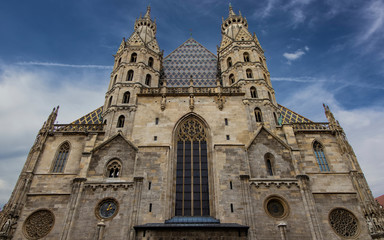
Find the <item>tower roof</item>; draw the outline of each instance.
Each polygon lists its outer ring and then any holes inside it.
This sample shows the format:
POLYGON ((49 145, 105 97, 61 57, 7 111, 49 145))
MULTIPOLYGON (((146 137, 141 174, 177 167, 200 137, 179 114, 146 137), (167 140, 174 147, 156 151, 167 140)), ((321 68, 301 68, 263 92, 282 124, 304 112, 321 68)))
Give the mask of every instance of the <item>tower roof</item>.
POLYGON ((187 87, 192 76, 195 87, 211 87, 216 86, 217 60, 217 57, 197 41, 191 37, 172 52, 166 57, 164 59, 163 65, 168 87, 187 87))

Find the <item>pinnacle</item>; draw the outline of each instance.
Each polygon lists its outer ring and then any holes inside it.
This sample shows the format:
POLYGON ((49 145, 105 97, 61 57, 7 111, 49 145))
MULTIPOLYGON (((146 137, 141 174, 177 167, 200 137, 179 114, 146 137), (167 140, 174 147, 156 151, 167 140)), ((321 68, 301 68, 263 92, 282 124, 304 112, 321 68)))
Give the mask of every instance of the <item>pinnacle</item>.
POLYGON ((231 3, 229 3, 229 17, 232 16, 236 16, 236 15, 233 10, 231 3))
POLYGON ((144 18, 146 18, 150 19, 150 13, 151 9, 150 5, 148 5, 147 10, 147 11, 144 16, 144 18))

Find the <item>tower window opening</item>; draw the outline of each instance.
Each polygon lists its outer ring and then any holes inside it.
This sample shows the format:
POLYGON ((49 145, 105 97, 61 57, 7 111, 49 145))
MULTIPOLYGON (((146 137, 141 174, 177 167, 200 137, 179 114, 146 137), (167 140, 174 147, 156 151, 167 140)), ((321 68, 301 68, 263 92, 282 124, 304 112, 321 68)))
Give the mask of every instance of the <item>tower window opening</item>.
POLYGON ((229 140, 230 140, 230 135, 226 135, 226 139, 229 140))
POLYGON ((233 204, 231 202, 230 206, 232 214, 234 211, 233 204))
POLYGON ((156 118, 155 120, 155 124, 158 125, 159 121, 159 118, 156 118))
POLYGON ((272 100, 271 93, 269 91, 268 93, 268 97, 271 102, 272 100))
POLYGON ((247 79, 248 78, 253 78, 252 70, 251 69, 247 69, 246 72, 247 79))
POLYGON ((157 141, 157 136, 154 136, 154 141, 157 141))
POLYGON ((233 74, 230 74, 229 76, 229 80, 230 84, 234 84, 235 82, 235 78, 233 74))
POLYGON ((263 74, 265 82, 266 80, 267 82, 267 76, 264 74, 263 74))
POLYGON ((259 59, 260 63, 263 67, 264 65, 264 63, 262 58, 260 56, 259 59))
POLYGON ((115 75, 113 81, 113 85, 116 83, 117 79, 117 75, 115 75))
POLYGON ((117 128, 123 128, 124 126, 125 118, 122 114, 120 117, 119 115, 117 126, 117 128))
POLYGON ((128 91, 124 93, 123 98, 123 103, 129 103, 130 97, 130 92, 128 91))
POLYGON ((260 109, 259 108, 255 108, 254 110, 256 122, 262 122, 262 113, 260 109))
POLYGON ((319 142, 315 141, 313 145, 313 149, 317 160, 321 171, 330 171, 330 169, 325 156, 324 152, 323 147, 319 142))
POLYGON ((107 119, 104 120, 104 125, 108 124, 107 123, 107 119))
POLYGON ((233 189, 233 185, 231 180, 230 183, 230 189, 233 189))
POLYGON ((112 95, 109 99, 108 103, 108 107, 111 107, 112 103, 113 96, 112 98, 112 95))
POLYGON ((119 58, 118 63, 118 67, 121 63, 121 58, 119 58))
MULTIPOLYGON (((244 62, 250 62, 250 59, 249 54, 250 53, 246 52, 243 54, 244 62)), ((244 41, 244 38, 243 39, 244 41)))
POLYGON ((255 87, 251 87, 250 90, 251 98, 257 98, 258 96, 257 95, 257 91, 255 87))
POLYGON ((60 146, 58 151, 56 155, 56 157, 52 170, 53 173, 62 173, 66 164, 68 158, 70 147, 69 143, 67 141, 60 146))
POLYGON ((148 61, 148 65, 149 67, 153 67, 153 65, 154 61, 152 57, 149 57, 148 61))
POLYGON ((276 126, 278 126, 279 125, 277 116, 275 112, 273 113, 276 126))
POLYGON ((152 203, 150 203, 149 206, 149 212, 152 212, 152 203))
POLYGON ((134 62, 133 63, 137 61, 137 53, 132 53, 131 56, 130 62, 134 62))
POLYGON ((121 165, 119 161, 117 160, 113 160, 108 164, 107 169, 107 174, 109 178, 118 178, 120 174, 121 169, 121 165))
POLYGON ((149 74, 146 75, 145 84, 149 86, 150 86, 151 82, 151 75, 149 74))
POLYGON ((223 120, 225 121, 225 125, 228 125, 228 119, 226 118, 223 120))
POLYGON ((151 190, 151 181, 149 181, 148 186, 148 190, 151 190))
POLYGON ((230 56, 228 59, 227 57, 227 65, 229 69, 232 65, 232 60, 230 56))
POLYGON ((265 157, 265 161, 267 173, 269 176, 273 176, 274 175, 273 166, 274 157, 271 153, 267 153, 266 155, 265 153, 264 159, 265 157))
POLYGON ((127 74, 127 81, 132 81, 133 80, 134 72, 133 70, 129 70, 127 74))

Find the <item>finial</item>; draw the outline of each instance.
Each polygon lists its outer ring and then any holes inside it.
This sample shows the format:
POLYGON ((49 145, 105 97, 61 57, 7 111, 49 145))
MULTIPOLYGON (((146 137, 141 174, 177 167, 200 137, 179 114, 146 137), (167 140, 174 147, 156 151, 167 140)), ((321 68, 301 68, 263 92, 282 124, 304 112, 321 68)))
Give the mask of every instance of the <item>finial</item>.
POLYGON ((241 11, 239 9, 239 15, 241 18, 242 14, 241 16, 241 11))
POLYGON ((145 13, 144 18, 150 18, 150 13, 151 9, 150 5, 148 5, 146 15, 145 13))
POLYGON ((222 23, 224 23, 224 17, 222 17, 222 23))
POLYGON ((233 10, 231 3, 229 3, 229 16, 236 16, 236 15, 233 10))

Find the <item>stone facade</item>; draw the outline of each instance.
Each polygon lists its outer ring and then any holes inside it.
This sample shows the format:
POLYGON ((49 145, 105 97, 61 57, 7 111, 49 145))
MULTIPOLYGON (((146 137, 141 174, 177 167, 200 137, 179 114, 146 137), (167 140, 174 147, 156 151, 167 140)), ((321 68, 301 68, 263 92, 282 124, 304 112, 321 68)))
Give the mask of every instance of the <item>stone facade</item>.
POLYGON ((383 211, 374 200, 354 153, 347 141, 343 130, 326 105, 325 112, 329 123, 315 123, 282 106, 277 104, 264 53, 256 36, 249 33, 246 19, 229 8, 229 17, 222 24, 222 40, 216 57, 191 37, 165 59, 156 40, 156 23, 151 19, 150 9, 136 21, 134 32, 128 40, 123 40, 115 56, 114 67, 106 94, 104 106, 70 124, 54 124, 59 110, 55 108, 39 132, 11 197, 0 217, 0 239, 180 239, 325 239, 383 239, 383 211))

